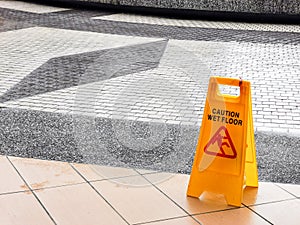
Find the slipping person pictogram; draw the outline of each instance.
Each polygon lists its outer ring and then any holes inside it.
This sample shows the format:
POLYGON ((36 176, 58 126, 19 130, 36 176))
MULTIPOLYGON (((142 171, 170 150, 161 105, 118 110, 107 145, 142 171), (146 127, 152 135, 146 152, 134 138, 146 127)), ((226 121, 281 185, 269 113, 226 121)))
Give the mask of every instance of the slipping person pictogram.
POLYGON ((213 136, 207 144, 204 149, 204 151, 206 154, 213 155, 226 158, 235 159, 237 155, 237 153, 231 138, 228 131, 225 126, 221 126, 213 136), (216 144, 214 143, 217 143, 218 147, 217 149, 212 146, 216 144), (222 147, 226 146, 225 147, 225 148, 222 147), (226 148, 226 152, 225 150, 226 148))

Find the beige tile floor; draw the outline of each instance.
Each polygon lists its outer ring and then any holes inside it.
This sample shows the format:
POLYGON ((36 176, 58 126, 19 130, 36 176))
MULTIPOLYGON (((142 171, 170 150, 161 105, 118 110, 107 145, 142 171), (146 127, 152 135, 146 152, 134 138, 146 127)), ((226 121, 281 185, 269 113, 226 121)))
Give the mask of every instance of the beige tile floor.
POLYGON ((241 208, 227 206, 222 195, 206 193, 198 199, 186 197, 186 191, 189 175, 160 173, 154 171, 138 170, 123 168, 114 168, 96 165, 70 164, 65 162, 49 161, 14 157, 0 156, 0 225, 39 225, 43 224, 74 225, 116 225, 121 224, 182 225, 193 225, 197 224, 210 225, 243 224, 247 225, 268 224, 283 224, 296 225, 300 224, 300 185, 260 182, 258 189, 252 188, 245 188, 243 204, 241 208))

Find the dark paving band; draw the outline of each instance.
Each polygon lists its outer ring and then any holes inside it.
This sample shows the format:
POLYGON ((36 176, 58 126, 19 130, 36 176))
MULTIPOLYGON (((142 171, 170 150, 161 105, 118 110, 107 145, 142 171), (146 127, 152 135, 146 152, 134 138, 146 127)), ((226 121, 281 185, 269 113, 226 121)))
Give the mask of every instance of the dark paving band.
POLYGON ((167 43, 167 41, 158 41, 153 43, 134 45, 125 47, 109 49, 97 51, 54 58, 49 60, 24 78, 0 97, 0 102, 3 102, 17 99, 71 87, 104 80, 139 72, 153 69, 157 67, 159 63, 167 43))
POLYGON ((250 13, 258 15, 262 14, 277 15, 300 15, 300 4, 298 0, 249 0, 245 1, 235 0, 228 0, 224 1, 218 0, 199 0, 195 1, 191 0, 159 0, 161 1, 153 0, 146 0, 148 1, 140 0, 47 0, 48 3, 66 3, 81 4, 104 7, 105 6, 117 6, 121 8, 125 6, 127 10, 130 7, 134 7, 134 9, 143 9, 148 8, 153 11, 158 10, 176 10, 177 12, 184 11, 185 13, 192 12, 199 12, 199 14, 203 12, 216 13, 220 12, 233 13, 250 13))

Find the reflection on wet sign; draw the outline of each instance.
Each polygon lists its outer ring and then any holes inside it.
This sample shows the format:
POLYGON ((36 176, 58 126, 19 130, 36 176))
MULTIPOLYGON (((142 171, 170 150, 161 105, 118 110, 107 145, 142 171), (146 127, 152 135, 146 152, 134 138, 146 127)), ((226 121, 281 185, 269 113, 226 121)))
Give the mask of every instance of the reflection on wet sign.
POLYGON ((224 194, 228 204, 236 206, 241 206, 243 194, 243 188, 246 186, 258 187, 258 179, 253 125, 251 91, 250 82, 238 79, 215 77, 211 77, 208 89, 201 129, 188 188, 187 195, 191 197, 198 197, 205 191, 207 191, 224 194), (240 96, 234 96, 220 93, 219 89, 219 85, 223 85, 236 86, 240 88, 240 96))

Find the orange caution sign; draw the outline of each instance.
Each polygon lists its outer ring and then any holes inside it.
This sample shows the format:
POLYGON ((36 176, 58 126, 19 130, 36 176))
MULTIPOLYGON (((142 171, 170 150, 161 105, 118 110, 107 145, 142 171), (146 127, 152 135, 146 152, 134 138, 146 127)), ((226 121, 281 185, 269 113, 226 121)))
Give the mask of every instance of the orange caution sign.
POLYGON ((254 133, 252 113, 251 89, 250 82, 237 79, 216 77, 211 77, 210 79, 201 128, 187 193, 188 196, 197 198, 205 191, 224 194, 228 205, 241 206, 243 195, 243 190, 245 186, 258 187, 258 179, 254 133), (226 85, 239 87, 240 92, 239 96, 235 96, 222 94, 219 90, 219 85, 226 85))

